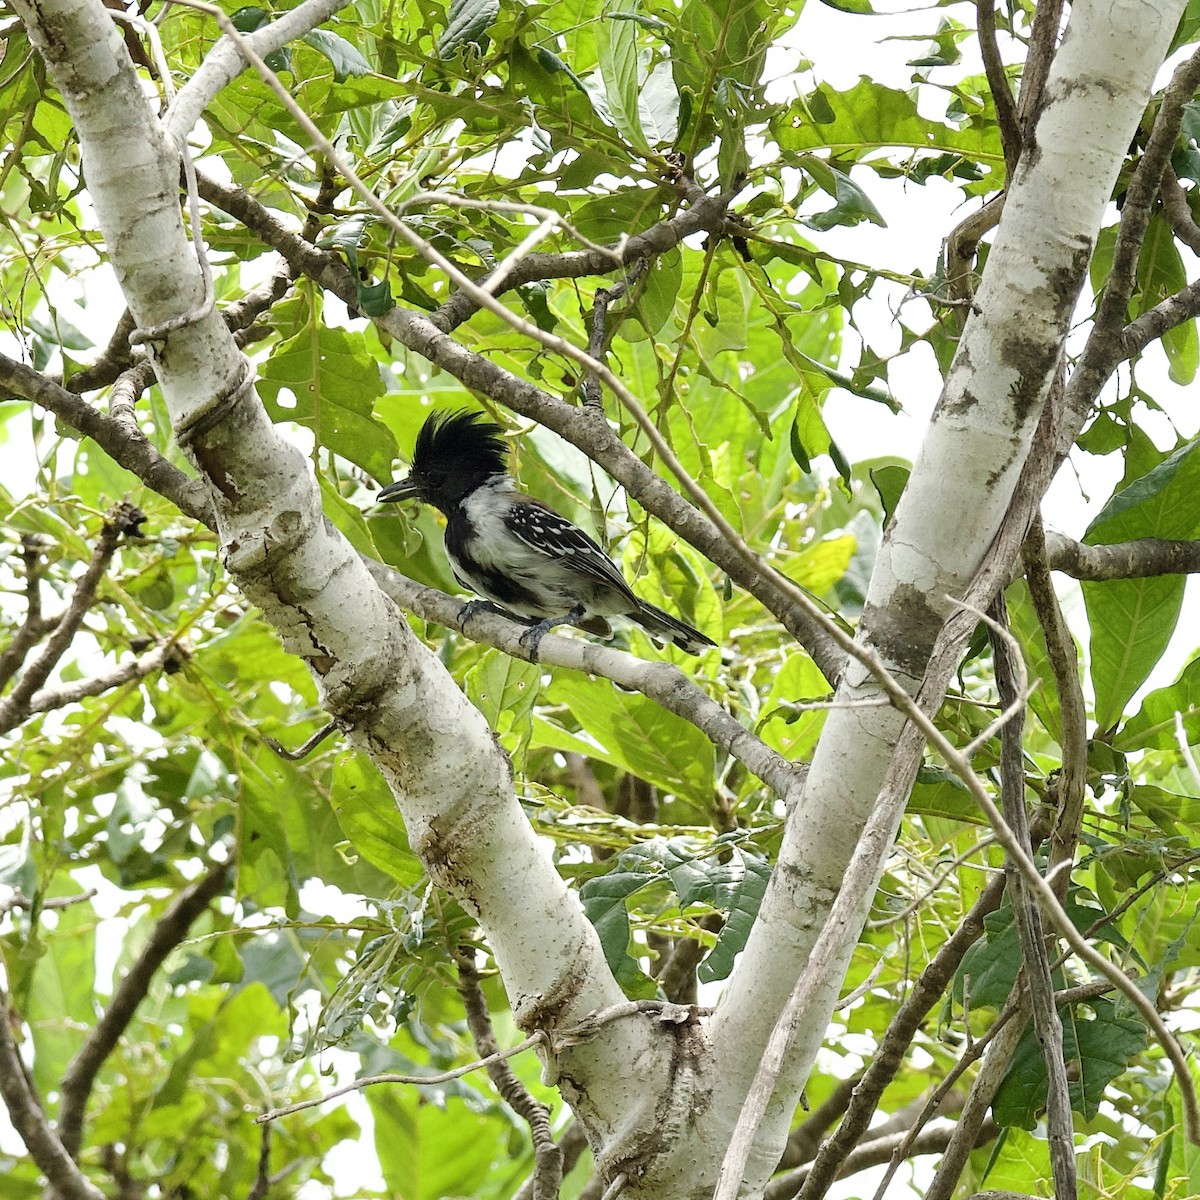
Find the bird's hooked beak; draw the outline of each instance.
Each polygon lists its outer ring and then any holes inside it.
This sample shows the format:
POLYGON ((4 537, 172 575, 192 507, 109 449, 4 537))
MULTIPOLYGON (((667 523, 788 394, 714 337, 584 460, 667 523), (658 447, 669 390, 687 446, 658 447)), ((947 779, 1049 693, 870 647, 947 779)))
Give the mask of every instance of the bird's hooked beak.
POLYGON ((419 485, 410 477, 393 482, 384 488, 378 493, 377 502, 385 503, 402 501, 419 495, 419 485))

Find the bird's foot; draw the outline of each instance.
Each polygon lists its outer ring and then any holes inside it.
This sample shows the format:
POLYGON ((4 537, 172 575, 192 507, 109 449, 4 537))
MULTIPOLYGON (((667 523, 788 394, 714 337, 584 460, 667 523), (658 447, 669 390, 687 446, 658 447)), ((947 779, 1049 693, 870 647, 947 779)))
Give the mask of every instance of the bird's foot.
POLYGON ((482 599, 472 599, 464 604, 458 616, 459 628, 465 630, 467 622, 480 612, 489 612, 511 618, 511 615, 498 605, 491 601, 482 599))
POLYGON ((552 618, 546 618, 534 624, 521 635, 519 643, 525 647, 529 654, 529 661, 534 663, 538 661, 538 648, 542 639, 554 627, 565 624, 576 624, 584 615, 584 606, 577 605, 562 617, 552 618))
POLYGON ((542 639, 552 627, 552 622, 548 619, 544 619, 530 627, 522 633, 518 643, 526 648, 531 663, 536 663, 538 659, 538 648, 542 639))

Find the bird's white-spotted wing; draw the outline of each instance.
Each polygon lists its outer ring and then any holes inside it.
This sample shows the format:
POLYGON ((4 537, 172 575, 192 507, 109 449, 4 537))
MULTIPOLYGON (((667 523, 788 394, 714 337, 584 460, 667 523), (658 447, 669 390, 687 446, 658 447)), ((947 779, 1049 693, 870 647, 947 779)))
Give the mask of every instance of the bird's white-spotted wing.
POLYGON ((527 498, 522 498, 523 502, 512 507, 507 519, 510 530, 519 540, 532 549, 562 563, 572 569, 618 590, 636 604, 636 598, 624 577, 596 542, 580 529, 545 505, 527 498))

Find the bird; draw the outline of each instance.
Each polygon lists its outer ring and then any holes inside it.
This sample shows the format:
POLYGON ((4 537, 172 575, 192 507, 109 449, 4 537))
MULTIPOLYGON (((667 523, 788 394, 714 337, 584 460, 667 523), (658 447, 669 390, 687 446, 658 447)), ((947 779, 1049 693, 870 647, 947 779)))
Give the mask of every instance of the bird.
POLYGON ((483 599, 470 601, 460 616, 460 627, 479 610, 495 611, 529 626, 520 639, 534 662, 541 639, 552 628, 566 623, 607 638, 611 634, 608 617, 623 616, 635 621, 660 643, 670 643, 695 656, 716 644, 699 630, 638 597, 614 563, 591 537, 548 506, 520 491, 506 469, 507 447, 503 429, 473 410, 439 411, 427 417, 416 438, 408 475, 382 488, 376 499, 386 504, 413 498, 436 507, 446 518, 443 544, 457 582, 483 599))

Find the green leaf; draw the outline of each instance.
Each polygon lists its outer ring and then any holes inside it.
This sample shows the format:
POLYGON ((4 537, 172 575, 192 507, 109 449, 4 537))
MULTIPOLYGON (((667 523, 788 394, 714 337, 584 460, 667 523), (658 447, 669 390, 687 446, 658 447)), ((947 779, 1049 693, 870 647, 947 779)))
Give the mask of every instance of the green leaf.
MULTIPOLYGON (((1125 705, 1159 660, 1174 631, 1182 601, 1184 578, 1178 575, 1082 584, 1091 630, 1091 674, 1096 696, 1096 721, 1101 730, 1110 729, 1119 720, 1125 705)), ((1088 545, 1103 545, 1145 537, 1183 539, 1196 537, 1200 529, 1200 440, 1184 444, 1161 463, 1114 495, 1091 525, 1084 539, 1088 545)))
POLYGON ((259 392, 274 421, 293 421, 312 430, 318 443, 365 469, 379 482, 389 481, 398 449, 389 429, 373 415, 373 401, 384 393, 384 384, 377 363, 367 354, 362 335, 312 322, 276 349, 260 369, 259 392))
POLYGON ((20 840, 0 846, 0 886, 13 889, 27 897, 33 896, 37 889, 37 864, 31 852, 31 829, 26 821, 20 825, 20 840))
POLYGON ((1124 724, 1112 744, 1125 753, 1143 749, 1173 750, 1178 746, 1174 714, 1181 714, 1188 745, 1200 743, 1200 656, 1187 664, 1175 682, 1146 696, 1137 714, 1124 724))
POLYGON ((959 826, 963 824, 980 825, 986 823, 978 805, 957 775, 945 768, 925 763, 918 771, 908 808, 912 813, 929 818, 936 818, 954 823, 959 826))
MULTIPOLYGON (((636 23, 631 21, 609 19, 607 11, 597 25, 596 36, 599 64, 610 114, 617 129, 628 142, 641 153, 649 154, 650 147, 642 128, 639 112, 640 87, 636 23)), ((615 0, 609 7, 613 13, 626 14, 636 13, 638 0, 615 0)))
POLYGON ((315 49, 329 60, 334 69, 334 78, 339 83, 352 76, 371 74, 372 67, 363 56, 350 42, 338 35, 324 29, 313 29, 303 36, 303 41, 315 49))
POLYGON ((986 939, 975 944, 964 957, 955 975, 952 994, 955 1001, 961 1005, 965 999, 972 1009, 981 1005, 999 1009, 1010 995, 1022 961, 1019 938, 1011 906, 1006 900, 1001 909, 985 917, 986 939))
POLYGON ((251 33, 263 27, 271 21, 270 11, 260 6, 246 6, 236 10, 230 17, 230 21, 240 33, 251 33))
POLYGON ((827 537, 803 547, 787 559, 783 566, 784 574, 805 589, 817 595, 824 595, 844 576, 857 547, 857 541, 853 536, 842 535, 827 537))
MULTIPOLYGON (((1112 1001, 1098 999, 1082 1004, 1059 1008, 1063 1025, 1064 1059, 1068 1067, 1070 1106, 1087 1120, 1095 1119, 1108 1084, 1125 1072, 1128 1062, 1143 1051, 1149 1042, 1144 1022, 1122 1012, 1112 1001), (1093 1017, 1084 1016, 1090 1008, 1093 1017)), ((1031 1030, 1021 1041, 993 1102, 993 1112, 998 1125, 1034 1129, 1048 1095, 1048 1081, 1042 1049, 1031 1030)))
MULTIPOLYGON (((835 207, 810 218, 804 219, 804 224, 821 231, 826 231, 837 226, 852 226, 864 220, 886 228, 886 222, 865 191, 847 175, 833 168, 828 168, 834 183, 833 195, 836 201, 835 207)), ((806 156, 810 159, 815 156, 806 156)))
POLYGON ((895 464, 872 468, 869 473, 871 481, 875 487, 883 507, 883 523, 885 527, 890 521, 896 506, 911 473, 911 468, 895 464))
POLYGON ((375 1087, 366 1089, 366 1096, 373 1118, 376 1153, 388 1192, 404 1200, 413 1200, 420 1195, 420 1143, 418 1131, 418 1115, 423 1099, 418 1088, 375 1087))
POLYGON ((1083 541, 1090 545, 1110 544, 1139 537, 1188 538, 1200 525, 1200 497, 1195 496, 1196 486, 1200 479, 1200 438, 1183 444, 1144 475, 1127 484, 1112 496, 1088 528, 1083 541))
POLYGON ((722 79, 715 90, 720 114, 719 124, 720 144, 718 155, 718 174, 723 189, 736 188, 747 172, 750 160, 745 131, 747 114, 743 99, 738 90, 729 80, 722 79))
POLYGON ((680 120, 680 99, 670 67, 667 63, 659 62, 646 76, 641 86, 639 96, 639 121, 643 132, 652 147, 672 146, 678 136, 680 120))
POLYGON ((471 44, 480 44, 501 10, 499 0, 451 0, 447 27, 438 41, 437 50, 439 57, 445 60, 453 58, 459 50, 471 44))
POLYGON ((805 166, 804 153, 817 149, 829 149, 844 159, 859 159, 882 147, 901 147, 932 153, 955 152, 972 162, 989 164, 1000 170, 1004 163, 996 125, 987 122, 960 127, 921 117, 913 94, 880 86, 865 77, 848 91, 838 92, 823 84, 807 97, 796 98, 788 108, 771 119, 771 130, 787 161, 805 166))
POLYGON ((606 681, 564 673, 556 674, 545 696, 551 703, 562 705, 580 725, 582 734, 572 733, 543 715, 534 715, 534 744, 579 751, 588 756, 607 761, 706 811, 711 801, 713 781, 713 755, 711 743, 698 729, 639 694, 619 691, 606 681))
POLYGON ((716 944, 697 969, 700 982, 713 982, 727 977, 756 917, 770 874, 770 864, 724 837, 700 854, 694 853, 692 844, 685 838, 655 839, 622 850, 611 871, 587 881, 579 893, 586 913, 600 936, 608 963, 628 990, 630 984, 640 987, 643 977, 629 956, 628 902, 639 892, 653 884, 670 883, 681 909, 700 903, 727 915, 716 944))
POLYGON ((408 848, 408 835, 393 795, 377 769, 364 756, 348 753, 340 756, 335 764, 331 784, 331 802, 339 823, 353 849, 375 866, 406 887, 413 887, 423 877, 424 871, 418 859, 408 848))
MULTIPOLYGON (((95 938, 96 918, 90 904, 80 903, 58 911, 56 928, 45 933, 24 1004, 24 1016, 34 1036, 33 1077, 43 1095, 60 1087, 68 1064, 82 1044, 84 1036, 97 1018, 97 999, 95 992, 95 938)), ((70 886, 66 894, 78 893, 78 886, 70 886)))
POLYGON ((677 247, 664 254, 655 256, 640 286, 634 308, 637 323, 627 321, 622 324, 620 332, 624 340, 632 342, 654 337, 661 330, 673 311, 680 294, 683 277, 682 256, 677 247))
MULTIPOLYGON (((1163 216, 1156 213, 1150 217, 1138 262, 1137 273, 1137 295, 1132 316, 1139 316, 1165 299, 1175 295, 1188 285, 1188 277, 1171 227, 1163 216)), ((1168 359, 1170 377, 1177 385, 1186 386, 1194 380, 1200 357, 1200 337, 1193 317, 1163 332, 1162 343, 1168 359)))
POLYGON ((728 916, 713 949, 697 968, 697 978, 703 984, 727 978, 731 972, 737 955, 745 946, 769 881, 771 870, 768 863, 734 848, 728 864, 714 863, 703 899, 728 916))
POLYGON ((627 851, 617 858, 617 868, 584 884, 579 893, 585 914, 596 930, 601 942, 607 963, 627 995, 646 998, 655 994, 655 985, 641 970, 629 952, 630 926, 627 908, 627 901, 641 889, 661 877, 661 873, 651 864, 643 865, 627 851), (633 869, 624 869, 631 856, 634 861, 633 869))
POLYGON ((1090 671, 1096 695, 1095 716, 1100 731, 1107 731, 1117 724, 1128 701, 1158 663, 1174 632, 1180 614, 1186 580, 1181 576, 1163 576, 1146 579, 1116 580, 1101 584, 1084 581, 1082 588, 1091 628, 1090 671))
POLYGON ((533 733, 532 714, 540 695, 541 669, 535 664, 524 662, 494 649, 488 649, 464 677, 464 689, 469 699, 483 714, 519 769, 523 764, 525 753, 533 733))

